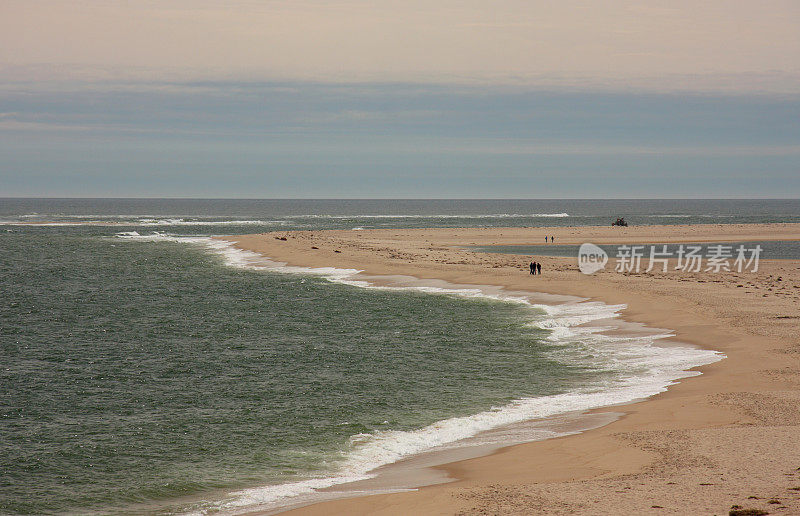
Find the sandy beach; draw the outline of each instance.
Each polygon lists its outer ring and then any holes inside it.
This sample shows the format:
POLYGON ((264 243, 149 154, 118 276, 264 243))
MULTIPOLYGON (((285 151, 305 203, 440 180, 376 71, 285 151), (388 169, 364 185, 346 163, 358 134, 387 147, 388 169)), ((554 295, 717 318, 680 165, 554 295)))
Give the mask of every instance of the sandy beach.
POLYGON ((690 272, 674 269, 635 273, 615 272, 612 264, 591 276, 580 273, 575 258, 534 257, 469 251, 468 246, 509 245, 544 245, 544 235, 554 235, 556 244, 728 242, 800 239, 799 224, 679 226, 438 229, 288 232, 228 237, 236 246, 296 266, 351 268, 373 275, 401 275, 472 285, 494 285, 508 289, 573 296, 626 306, 624 320, 675 332, 675 340, 722 352, 728 358, 701 368, 702 375, 680 381, 666 392, 641 402, 605 409, 624 415, 610 424, 575 435, 507 447, 490 455, 437 466, 453 480, 407 492, 341 499, 295 509, 286 514, 724 514, 732 510, 757 509, 773 514, 800 514, 800 353, 800 260, 761 260, 757 271, 690 272), (529 260, 541 261, 544 274, 534 277, 527 272, 529 260))

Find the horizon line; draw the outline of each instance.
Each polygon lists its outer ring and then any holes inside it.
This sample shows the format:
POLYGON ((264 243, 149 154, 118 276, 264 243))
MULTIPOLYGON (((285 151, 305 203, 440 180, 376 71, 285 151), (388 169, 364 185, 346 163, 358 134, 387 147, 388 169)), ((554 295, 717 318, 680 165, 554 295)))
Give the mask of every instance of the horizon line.
POLYGON ((406 197, 281 197, 267 198, 245 197, 149 197, 141 196, 119 197, 106 197, 100 196, 78 197, 32 196, 2 196, 0 200, 235 200, 258 201, 343 201, 366 200, 409 201, 479 201, 494 200, 517 201, 534 201, 557 200, 574 201, 589 200, 593 201, 604 200, 610 201, 641 200, 693 200, 697 201, 708 200, 791 200, 800 201, 800 197, 612 197, 536 197, 532 198, 524 197, 406 197))

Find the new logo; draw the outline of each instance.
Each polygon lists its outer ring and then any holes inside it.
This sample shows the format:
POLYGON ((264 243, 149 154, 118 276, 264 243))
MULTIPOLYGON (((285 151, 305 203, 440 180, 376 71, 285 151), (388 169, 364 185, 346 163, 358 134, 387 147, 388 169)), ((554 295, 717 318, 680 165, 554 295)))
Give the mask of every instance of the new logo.
POLYGON ((578 264, 581 272, 588 275, 604 268, 608 261, 608 255, 603 249, 596 245, 591 243, 585 243, 580 246, 578 256, 578 264))

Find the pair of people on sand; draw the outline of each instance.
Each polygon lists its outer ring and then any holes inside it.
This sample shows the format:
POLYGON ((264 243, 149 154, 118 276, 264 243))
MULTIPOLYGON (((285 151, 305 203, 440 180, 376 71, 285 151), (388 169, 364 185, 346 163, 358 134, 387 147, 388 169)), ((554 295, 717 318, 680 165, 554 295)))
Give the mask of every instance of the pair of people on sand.
POLYGON ((530 274, 532 275, 541 274, 541 264, 537 262, 531 262, 529 266, 530 268, 530 274))
MULTIPOLYGON (((550 243, 554 243, 554 236, 551 236, 549 237, 550 243)), ((548 236, 545 236, 545 243, 549 242, 548 241, 548 236)))

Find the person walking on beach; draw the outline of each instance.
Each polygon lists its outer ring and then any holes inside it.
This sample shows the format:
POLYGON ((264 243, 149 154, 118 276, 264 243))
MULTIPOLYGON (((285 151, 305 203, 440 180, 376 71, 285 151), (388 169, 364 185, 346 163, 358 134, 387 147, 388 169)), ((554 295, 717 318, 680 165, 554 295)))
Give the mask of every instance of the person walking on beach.
POLYGON ((537 266, 536 262, 531 262, 530 265, 530 273, 531 275, 535 275, 537 270, 537 266))
POLYGON ((548 236, 545 236, 545 243, 549 242, 548 241, 548 236))
POLYGON ((554 236, 551 236, 550 239, 551 243, 554 243, 554 236))
POLYGON ((538 263, 536 263, 537 274, 541 275, 541 263, 536 262, 538 263))

